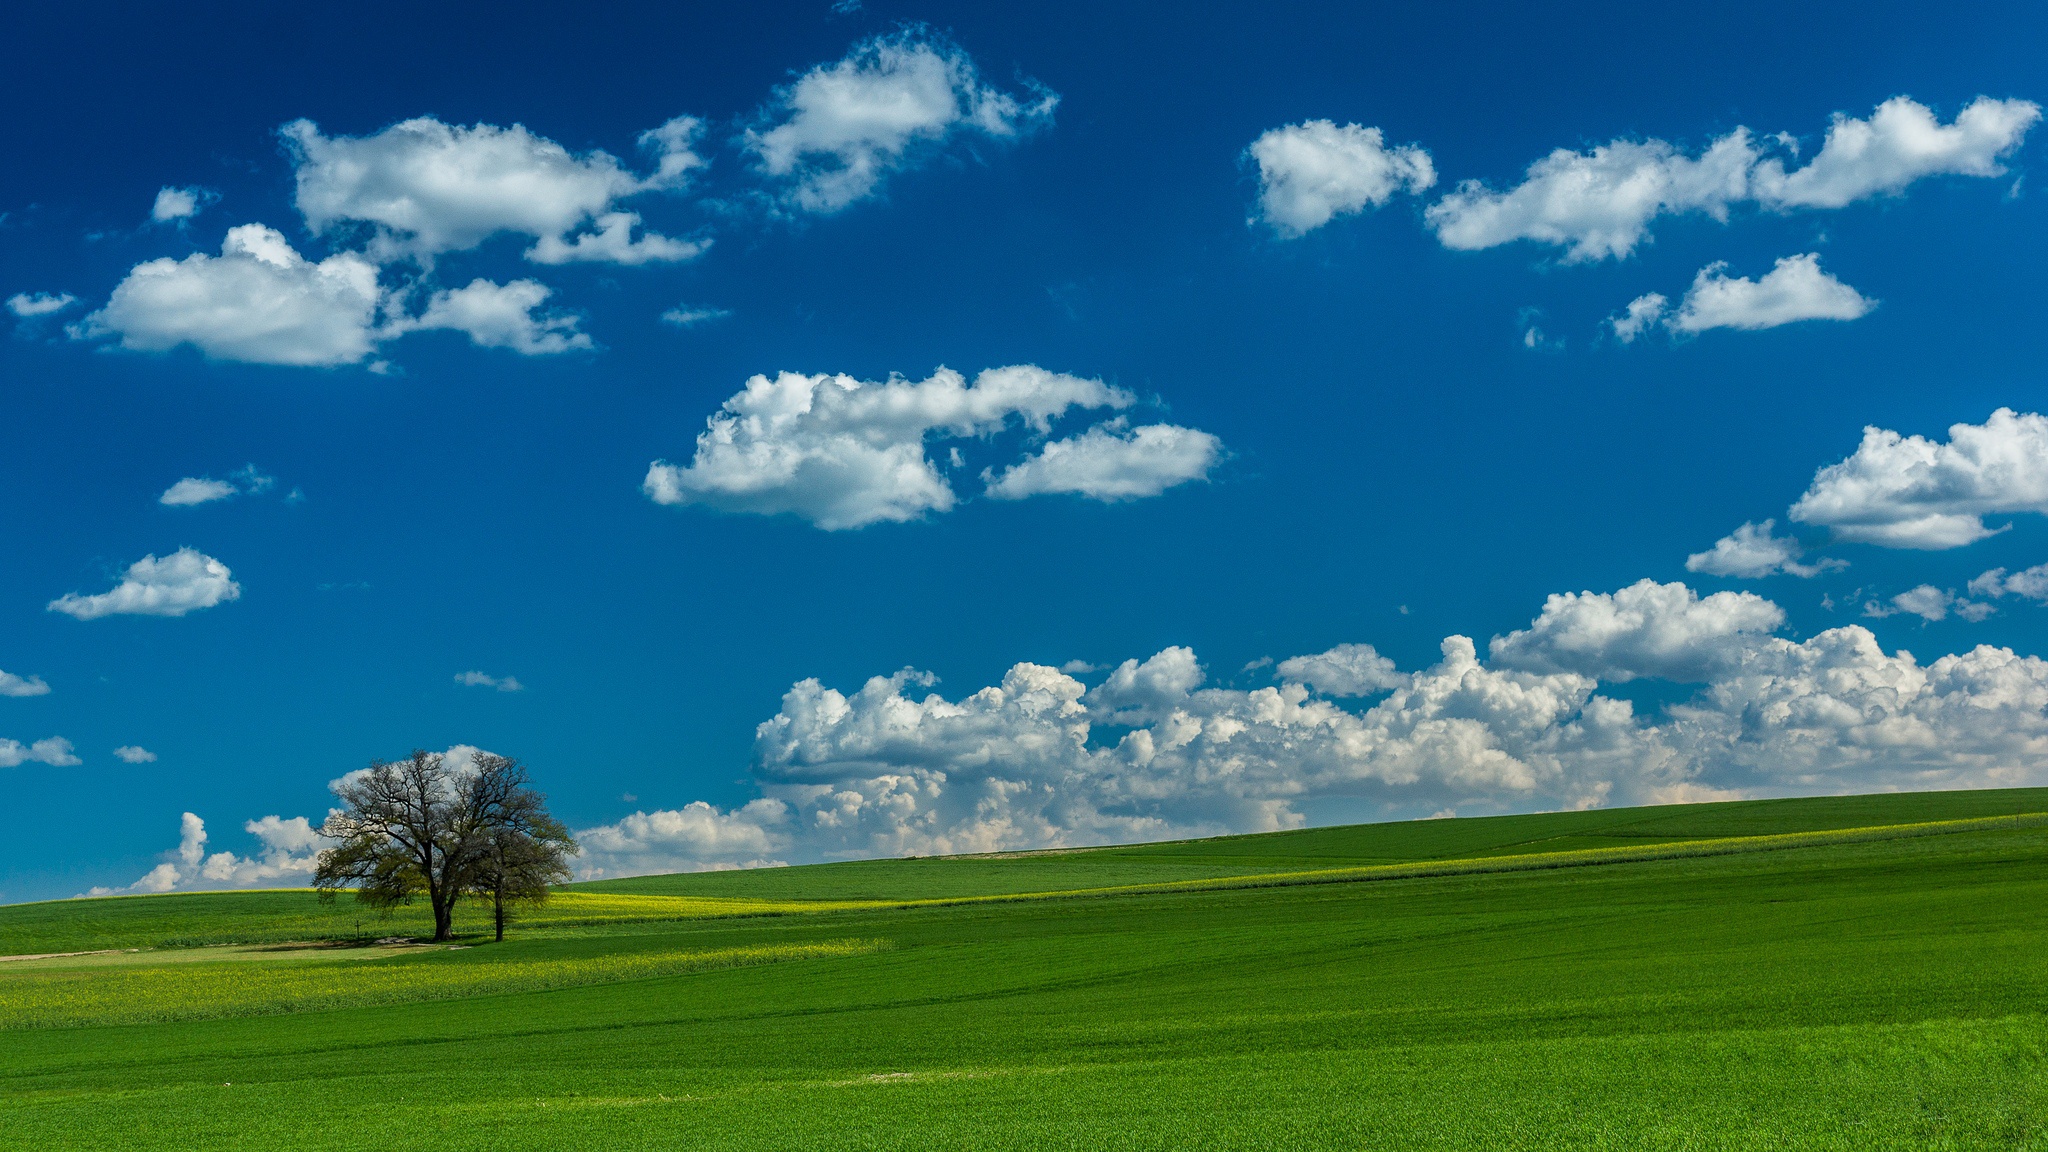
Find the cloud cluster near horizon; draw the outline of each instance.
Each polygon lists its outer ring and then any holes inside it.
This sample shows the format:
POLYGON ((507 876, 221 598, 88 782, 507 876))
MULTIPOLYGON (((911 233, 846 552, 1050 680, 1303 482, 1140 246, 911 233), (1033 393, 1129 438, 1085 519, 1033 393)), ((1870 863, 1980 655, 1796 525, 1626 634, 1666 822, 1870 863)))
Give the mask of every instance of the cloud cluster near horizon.
POLYGON ((1643 581, 1615 592, 1554 595, 1529 627, 1480 646, 1462 635, 1445 638, 1437 664, 1405 673, 1364 644, 1280 662, 1276 687, 1218 688, 1186 647, 1124 661, 1093 685, 1048 666, 1018 663, 998 683, 952 698, 929 690, 933 678, 907 669, 845 693, 810 679, 796 684, 756 733, 754 775, 761 796, 729 811, 699 802, 580 831, 585 876, 742 865, 789 860, 1043 848, 1299 827, 1333 805, 1361 803, 1385 815, 1561 808, 1774 794, 2039 783, 2048 740, 2048 663, 1988 645, 1922 665, 1907 652, 1886 653, 1867 629, 1850 625, 1795 642, 1778 635, 1784 612, 1764 597, 1643 581), (1698 685, 1691 699, 1647 717, 1599 687, 1641 679, 1698 685))
POLYGON ((135 882, 120 888, 95 886, 84 895, 103 896, 124 893, 158 894, 173 891, 214 888, 302 886, 310 882, 324 839, 305 817, 285 819, 272 815, 244 822, 243 828, 263 845, 255 854, 243 856, 230 851, 206 852, 209 837, 203 819, 190 811, 181 814, 179 847, 166 854, 167 858, 135 882))

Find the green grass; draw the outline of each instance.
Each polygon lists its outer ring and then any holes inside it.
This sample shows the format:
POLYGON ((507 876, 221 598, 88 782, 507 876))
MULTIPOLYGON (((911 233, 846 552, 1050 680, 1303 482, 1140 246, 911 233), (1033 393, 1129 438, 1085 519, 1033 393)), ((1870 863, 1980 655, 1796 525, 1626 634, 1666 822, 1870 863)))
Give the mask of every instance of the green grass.
POLYGON ((2048 1148, 2048 827, 2024 819, 1844 836, 1846 830, 2048 812, 2048 790, 1768 802, 1375 826, 1019 857, 886 862, 579 885, 505 944, 450 950, 170 950, 163 942, 306 938, 333 926, 306 893, 134 898, 0 908, 0 953, 158 947, 160 951, 0 965, 0 1148, 1268 1148, 1511 1149, 2048 1148), (1093 895, 971 901, 1087 889, 1093 895))

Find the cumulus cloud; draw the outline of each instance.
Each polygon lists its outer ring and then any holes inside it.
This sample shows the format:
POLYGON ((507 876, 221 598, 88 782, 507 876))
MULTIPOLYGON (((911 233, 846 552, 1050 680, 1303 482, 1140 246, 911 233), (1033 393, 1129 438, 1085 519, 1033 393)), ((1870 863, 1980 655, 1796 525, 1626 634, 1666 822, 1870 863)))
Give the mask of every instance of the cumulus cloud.
POLYGON ((1914 181, 1936 175, 1999 176, 2006 170, 1997 162, 2017 148, 2041 113, 2038 104, 2023 100, 2002 100, 1980 97, 1961 111, 1950 125, 1941 125, 1932 110, 1902 95, 1883 102, 1866 121, 1837 113, 1820 151, 1807 166, 1788 174, 1776 158, 1761 162, 1752 177, 1760 200, 1775 207, 1837 208, 1873 196, 1898 193, 1914 181))
POLYGON ((1609 323, 1616 337, 1623 343, 1630 343, 1663 321, 1667 314, 1669 301, 1664 295, 1652 292, 1638 297, 1630 303, 1621 315, 1609 318, 1609 323))
POLYGON ((631 264, 689 259, 704 246, 647 232, 634 239, 639 216, 613 209, 618 200, 651 190, 681 188, 704 162, 693 150, 700 125, 684 116, 642 135, 641 144, 655 159, 655 172, 643 178, 601 149, 579 155, 520 126, 450 125, 428 116, 402 122, 365 137, 325 136, 312 121, 298 120, 281 129, 296 159, 296 204, 316 236, 350 225, 371 225, 370 255, 381 262, 405 257, 429 263, 439 254, 472 248, 500 232, 534 237, 527 258, 544 263, 592 260, 631 264))
POLYGON ((76 297, 68 293, 53 294, 44 292, 18 293, 7 299, 7 306, 10 312, 18 318, 29 319, 51 315, 67 308, 76 302, 76 297))
POLYGON ((1484 662, 1470 638, 1446 637, 1436 664, 1403 674, 1361 644, 1282 662, 1283 685, 1244 691, 1209 686, 1196 654, 1182 647, 1121 663, 1094 689, 1051 667, 1020 662, 996 684, 954 696, 932 691, 933 678, 906 669, 847 692, 801 680, 756 732, 753 775, 762 799, 729 811, 698 804, 581 832, 591 875, 781 860, 1042 848, 1298 826, 1318 816, 1519 810, 1823 791, 2010 786, 2048 782, 2048 661, 1986 645, 1923 665, 1905 651, 1887 653, 1863 626, 1827 630, 1801 642, 1776 635, 1784 614, 1766 599, 1643 582, 1614 593, 1553 597, 1531 626, 1496 641, 1484 662), (1647 715, 1598 690, 1603 681, 1666 677, 1698 685, 1692 696, 1647 715), (1341 708, 1336 697, 1385 691, 1369 708, 1341 708), (648 829, 666 823, 673 848, 648 829))
POLYGON ((244 822, 243 829, 261 844, 255 853, 241 856, 231 851, 207 853, 208 834, 202 817, 187 811, 181 817, 179 846, 165 853, 165 859, 135 882, 122 888, 94 887, 86 895, 101 896, 122 892, 161 893, 176 891, 265 887, 302 886, 309 882, 317 865, 317 856, 327 842, 305 817, 283 818, 272 815, 244 822))
POLYGON ((238 494, 239 490, 229 482, 207 478, 186 477, 179 480, 160 496, 159 503, 169 506, 192 506, 229 498, 238 494))
POLYGON ((176 617, 240 598, 241 586, 232 580, 229 568, 219 561, 188 547, 160 559, 152 553, 131 565, 118 585, 110 591, 93 595, 69 593, 49 603, 48 610, 62 612, 82 621, 117 614, 132 614, 176 617))
POLYGON ((479 277, 463 288, 431 292, 419 316, 403 310, 411 287, 389 292, 380 285, 378 269, 360 255, 344 252, 316 263, 303 258, 278 231, 254 223, 229 230, 219 258, 197 253, 178 262, 165 258, 137 265, 116 288, 107 306, 71 329, 78 339, 116 337, 123 348, 162 352, 188 343, 212 359, 281 365, 329 367, 362 362, 384 342, 417 330, 450 330, 464 333, 477 346, 507 348, 524 355, 547 355, 594 346, 575 315, 539 313, 553 290, 528 278, 501 285, 479 277))
POLYGON ((39 676, 24 676, 0 670, 0 696, 20 698, 34 697, 48 694, 51 690, 48 684, 39 676))
POLYGON ((74 754, 73 744, 60 737, 50 737, 27 744, 11 739, 0 739, 0 768, 12 768, 31 761, 54 767, 74 766, 83 762, 74 754))
POLYGON ((1745 592, 1719 592, 1702 598, 1683 583, 1660 584, 1647 579, 1611 594, 1589 592, 1552 594, 1531 627, 1492 639, 1488 652, 1494 665, 1543 672, 1574 672, 1614 683, 1649 678, 1700 683, 1727 672, 1740 664, 1741 655, 1784 624, 1784 611, 1767 599, 1745 592))
POLYGON ((156 754, 143 747, 132 745, 124 745, 113 750, 113 755, 124 762, 133 765, 156 762, 159 758, 156 754))
POLYGON ((2048 603, 2048 563, 2010 573, 2003 567, 1989 570, 1972 579, 1967 586, 1967 591, 1972 595, 1996 599, 2011 595, 2041 603, 2048 603))
POLYGON ((709 241, 675 239, 643 230, 639 213, 619 211, 599 215, 594 222, 594 231, 585 232, 568 241, 556 236, 542 236, 528 253, 528 258, 542 264, 590 262, 632 265, 679 262, 695 258, 709 247, 709 241), (641 229, 640 237, 634 238, 635 229, 641 229))
POLYGON ((1524 239, 1566 248, 1566 261, 1578 262, 1629 256, 1645 236, 1650 222, 1659 215, 1698 211, 1725 220, 1729 207, 1745 198, 1748 172, 1757 155, 1747 130, 1739 128, 1709 145, 1698 157, 1687 157, 1668 142, 1616 140, 1583 153, 1559 149, 1529 167, 1521 184, 1501 192, 1469 179, 1427 209, 1425 217, 1445 247, 1463 250, 1484 249, 1524 239))
POLYGON ((1841 539, 1898 548, 1936 550, 1961 547, 2003 530, 1986 527, 1983 516, 1998 513, 2048 512, 2048 418, 2000 408, 1983 425, 1953 424, 1946 444, 1869 426, 1855 455, 1821 469, 1789 514, 1793 520, 1829 528, 1841 539))
POLYGON ((2029 101, 1978 98, 1945 127, 1930 109, 1906 97, 1886 100, 1867 121, 1837 115, 1820 153, 1805 167, 1788 172, 1781 157, 1769 156, 1747 128, 1737 127, 1691 157, 1667 141, 1618 139, 1583 152, 1560 148, 1529 167, 1520 183, 1503 191, 1469 179, 1427 209, 1425 218, 1445 247, 1470 250, 1529 240, 1564 248, 1567 263, 1627 257, 1648 237, 1650 225, 1658 216, 1698 212, 1723 221, 1736 205, 1752 203, 1768 209, 1836 208, 1877 195, 1897 193, 1918 179, 1937 175, 1994 176, 2004 173, 1997 161, 2017 147, 2041 112, 2029 101))
POLYGON ((433 292, 420 316, 395 318, 386 330, 386 336, 424 330, 449 330, 464 333, 479 347, 507 348, 523 355, 549 355, 594 347, 589 335, 579 331, 580 317, 568 314, 537 314, 553 291, 535 280, 524 279, 501 285, 479 277, 463 288, 433 292))
POLYGON ((741 141, 761 173, 778 186, 783 205, 808 213, 830 214, 877 193, 889 172, 914 164, 919 154, 965 134, 1006 141, 1049 122, 1059 98, 1034 82, 1022 99, 983 83, 972 59, 955 44, 924 29, 864 40, 839 62, 815 67, 777 93, 741 141))
MULTIPOLYGON (((925 381, 864 382, 845 375, 759 374, 709 418, 688 466, 655 461, 643 481, 646 495, 661 504, 695 504, 730 512, 793 514, 829 531, 911 519, 953 508, 957 498, 947 478, 925 453, 929 437, 987 437, 1015 420, 1041 433, 1069 409, 1125 408, 1136 402, 1129 393, 1101 382, 1022 365, 984 370, 970 385, 959 372, 941 368, 925 381)), ((1142 482, 1133 476, 1102 475, 1105 491, 1142 482)))
POLYGON ((1873 600, 1865 603, 1864 616, 1876 618, 1905 614, 1917 616, 1928 622, 1941 621, 1952 613, 1960 618, 1974 622, 1983 620, 1995 611, 1994 606, 1957 596, 1954 591, 1927 584, 1923 584, 1882 601, 1873 600))
POLYGON ((1726 577, 1757 579, 1780 573, 1805 578, 1814 577, 1832 568, 1847 567, 1845 562, 1830 558, 1811 564, 1800 563, 1803 549, 1796 537, 1774 535, 1775 520, 1767 519, 1760 524, 1746 522, 1707 551, 1688 556, 1685 566, 1688 571, 1726 577))
POLYGON ((456 674, 454 679, 457 684, 468 687, 486 687, 501 692, 520 692, 525 686, 514 676, 496 677, 480 671, 471 670, 456 674))
POLYGON ((1343 644, 1319 654, 1295 657, 1279 662, 1275 671, 1286 681, 1303 684, 1325 695, 1335 697, 1358 697, 1398 688, 1407 683, 1409 678, 1398 671, 1393 661, 1381 655, 1370 644, 1343 644))
POLYGON ((1107 502, 1153 497, 1173 486, 1206 477, 1221 454, 1221 441, 1209 433, 1164 423, 1127 430, 1121 419, 1093 427, 1080 435, 1046 444, 1040 451, 1006 468, 999 477, 990 470, 983 471, 987 494, 1000 499, 1020 499, 1039 494, 1072 493, 1107 502))
POLYGON ((166 186, 157 193, 152 206, 151 221, 158 223, 167 223, 180 221, 196 216, 204 207, 218 199, 218 193, 200 187, 176 187, 166 186))
POLYGON ((1773 269, 1759 280, 1726 277, 1724 261, 1701 269, 1668 326, 1678 332, 1695 333, 1715 328, 1757 330, 1805 320, 1854 320, 1868 313, 1876 303, 1819 268, 1817 254, 1809 253, 1777 259, 1773 269))
POLYGON ((1386 147, 1381 129, 1352 123, 1340 127, 1325 118, 1264 131, 1247 150, 1260 171, 1259 219, 1284 238, 1298 237, 1341 215, 1355 214, 1382 205, 1399 192, 1419 193, 1436 184, 1436 174, 1429 154, 1417 145, 1386 147))
POLYGON ((230 474, 230 480, 188 477, 180 479, 159 497, 159 503, 168 506, 193 506, 230 498, 242 494, 260 494, 275 486, 275 478, 263 473, 253 464, 248 464, 230 474))
POLYGON ((760 797, 728 813, 699 800, 673 810, 637 812, 613 824, 579 830, 575 834, 580 849, 579 878, 593 879, 609 875, 631 875, 670 871, 695 871, 725 868, 775 866, 786 862, 775 857, 791 811, 782 801, 760 797))
POLYGON ((187 343, 213 359, 296 366, 332 366, 359 362, 373 350, 374 326, 382 295, 375 266, 359 255, 344 252, 315 263, 298 254, 280 232, 257 223, 230 228, 218 257, 195 253, 180 261, 164 257, 135 266, 116 288, 107 304, 73 328, 80 338, 110 337, 131 350, 162 352, 187 343))

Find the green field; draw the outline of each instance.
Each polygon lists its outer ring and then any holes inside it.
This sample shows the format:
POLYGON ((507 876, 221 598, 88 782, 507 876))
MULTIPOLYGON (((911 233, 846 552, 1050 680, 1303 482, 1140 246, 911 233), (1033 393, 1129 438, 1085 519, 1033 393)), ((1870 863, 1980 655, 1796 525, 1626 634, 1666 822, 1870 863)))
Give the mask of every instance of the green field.
POLYGON ((491 945, 480 908, 458 916, 462 948, 354 942, 423 931, 417 911, 382 921, 300 891, 131 897, 0 907, 0 955, 96 953, 0 962, 0 1148, 790 1149, 1793 1149, 2048 1148, 2048 789, 1739 803, 1361 826, 1120 848, 685 875, 573 885, 491 945))

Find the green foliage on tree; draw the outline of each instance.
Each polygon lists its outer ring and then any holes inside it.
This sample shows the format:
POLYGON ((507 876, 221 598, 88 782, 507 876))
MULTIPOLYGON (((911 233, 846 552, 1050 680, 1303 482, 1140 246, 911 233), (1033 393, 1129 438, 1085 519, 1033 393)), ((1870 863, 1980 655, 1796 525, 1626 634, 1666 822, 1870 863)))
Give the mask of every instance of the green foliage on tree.
POLYGON ((549 884, 568 879, 567 861, 576 848, 566 829, 546 813, 543 796, 531 788, 524 767, 511 758, 482 753, 456 763, 443 754, 416 750, 406 759, 376 763, 339 781, 333 790, 344 807, 328 819, 321 831, 337 844, 321 854, 313 883, 327 901, 349 888, 359 902, 383 909, 408 904, 423 894, 432 909, 435 941, 450 939, 455 902, 466 892, 493 897, 498 938, 502 940, 507 904, 543 902, 549 884))

